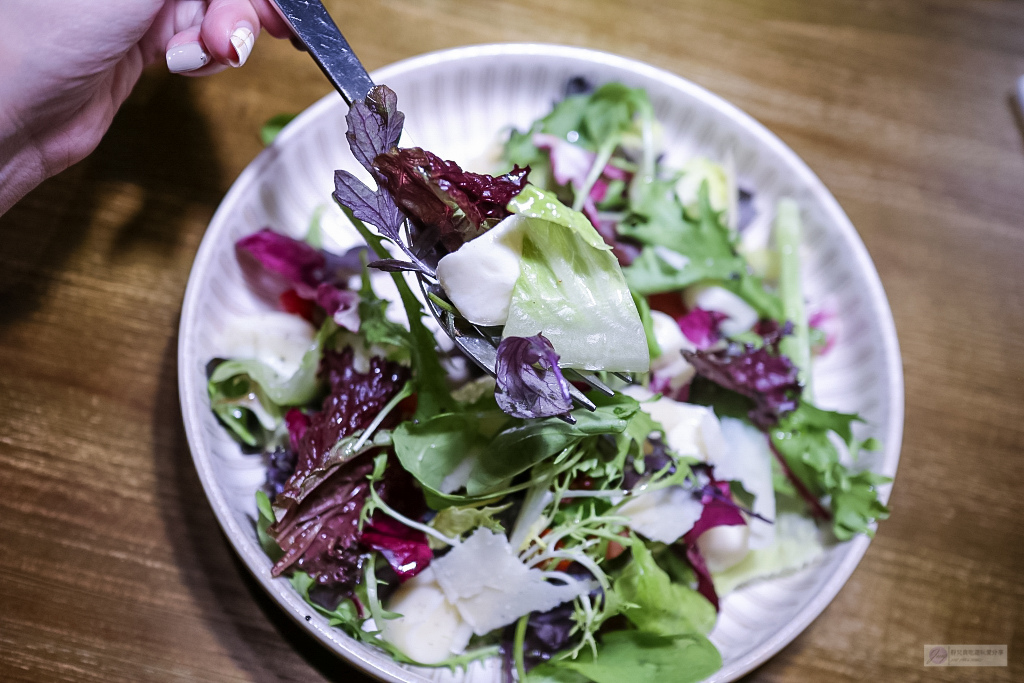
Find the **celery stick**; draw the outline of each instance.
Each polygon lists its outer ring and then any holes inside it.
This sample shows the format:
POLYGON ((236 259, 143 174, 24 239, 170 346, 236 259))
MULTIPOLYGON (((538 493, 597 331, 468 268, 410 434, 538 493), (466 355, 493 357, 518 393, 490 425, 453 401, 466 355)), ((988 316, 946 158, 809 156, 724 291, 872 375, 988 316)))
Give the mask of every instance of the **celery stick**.
POLYGON ((799 371, 799 378, 804 387, 804 396, 811 398, 810 351, 809 333, 800 276, 800 261, 799 250, 802 229, 799 208, 796 202, 790 198, 783 198, 778 202, 774 227, 774 236, 780 259, 779 292, 785 316, 793 325, 793 334, 783 338, 780 344, 780 351, 790 358, 799 371))

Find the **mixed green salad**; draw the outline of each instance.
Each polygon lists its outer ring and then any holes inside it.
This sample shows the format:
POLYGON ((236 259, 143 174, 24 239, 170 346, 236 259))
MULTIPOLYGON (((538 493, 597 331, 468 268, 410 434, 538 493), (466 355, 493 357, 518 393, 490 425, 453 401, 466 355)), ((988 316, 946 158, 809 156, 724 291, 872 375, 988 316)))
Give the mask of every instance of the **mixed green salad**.
POLYGON ((808 307, 800 285, 800 210, 790 199, 757 218, 752 193, 739 188, 730 165, 698 157, 674 168, 664 163, 660 128, 646 92, 612 82, 597 88, 574 78, 566 97, 527 130, 510 132, 503 149, 504 175, 474 174, 423 149, 397 147, 404 120, 393 91, 378 86, 346 116, 351 151, 375 182, 371 187, 347 171, 337 171, 335 197, 367 244, 341 254, 325 249, 316 216, 304 240, 263 229, 237 242, 237 256, 255 292, 274 301, 274 311, 227 321, 222 347, 226 358, 209 363, 209 395, 213 412, 245 450, 263 454, 268 474, 257 496, 257 531, 274 569, 336 627, 408 664, 457 667, 500 656, 504 679, 537 682, 699 681, 721 667, 721 656, 709 639, 722 597, 743 584, 806 566, 832 544, 871 530, 888 513, 875 491, 887 478, 853 467, 859 451, 879 444, 854 438, 855 415, 819 409, 812 401, 811 364, 835 342, 834 315, 808 307), (433 302, 499 339, 496 367, 484 373, 460 356, 410 288, 404 271, 418 272, 436 285, 433 302), (574 408, 569 389, 574 369, 595 373, 612 391, 607 393, 579 384, 596 409, 574 408))

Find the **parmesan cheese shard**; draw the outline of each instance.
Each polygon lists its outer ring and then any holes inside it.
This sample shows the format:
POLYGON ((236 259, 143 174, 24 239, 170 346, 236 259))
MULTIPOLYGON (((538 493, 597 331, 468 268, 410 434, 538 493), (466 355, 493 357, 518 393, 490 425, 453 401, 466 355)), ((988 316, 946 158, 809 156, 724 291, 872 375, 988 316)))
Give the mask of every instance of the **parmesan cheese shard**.
POLYGON ((554 582, 541 570, 528 568, 514 555, 506 537, 480 527, 465 541, 431 564, 436 579, 448 601, 455 605, 463 619, 470 625, 476 635, 483 635, 511 623, 520 617, 531 612, 545 612, 590 590, 590 582, 571 579, 565 583, 566 575, 560 573, 554 582))
POLYGON ((631 528, 651 540, 669 544, 673 543, 689 531, 700 518, 704 508, 700 496, 680 486, 673 485, 666 487, 641 493, 632 498, 622 505, 617 513, 628 518, 631 528))

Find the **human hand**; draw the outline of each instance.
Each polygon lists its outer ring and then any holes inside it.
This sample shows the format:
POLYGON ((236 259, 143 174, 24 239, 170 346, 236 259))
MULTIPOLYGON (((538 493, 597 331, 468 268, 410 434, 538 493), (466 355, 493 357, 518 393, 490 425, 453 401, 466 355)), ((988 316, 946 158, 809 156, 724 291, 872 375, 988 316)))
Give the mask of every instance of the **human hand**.
POLYGON ((42 180, 61 171, 88 155, 97 145, 146 65, 165 58, 171 71, 200 76, 245 63, 262 28, 276 37, 290 37, 289 28, 269 0, 14 0, 0 2, 0 215, 42 180))

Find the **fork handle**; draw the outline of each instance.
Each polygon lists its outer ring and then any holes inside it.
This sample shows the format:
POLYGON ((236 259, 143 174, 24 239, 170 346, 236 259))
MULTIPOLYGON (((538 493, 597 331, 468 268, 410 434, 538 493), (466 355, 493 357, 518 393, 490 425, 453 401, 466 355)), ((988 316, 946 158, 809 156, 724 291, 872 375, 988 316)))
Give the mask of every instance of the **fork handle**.
POLYGON ((305 46, 320 68, 349 105, 356 101, 363 101, 374 84, 366 70, 355 54, 320 0, 273 0, 298 38, 305 46))

